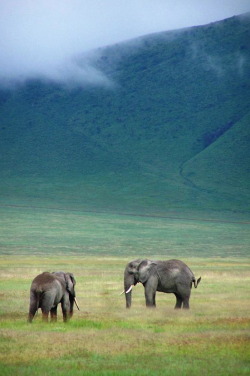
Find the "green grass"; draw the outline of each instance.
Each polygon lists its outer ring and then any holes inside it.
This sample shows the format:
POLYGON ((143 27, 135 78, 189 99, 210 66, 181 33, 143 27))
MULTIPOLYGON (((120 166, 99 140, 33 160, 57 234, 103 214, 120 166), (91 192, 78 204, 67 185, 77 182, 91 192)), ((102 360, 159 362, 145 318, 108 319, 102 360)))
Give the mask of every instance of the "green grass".
POLYGON ((12 375, 72 374, 123 375, 165 375, 188 374, 198 375, 202 372, 206 375, 247 375, 250 369, 249 356, 249 297, 248 286, 250 277, 248 260, 242 259, 195 259, 186 260, 195 272, 202 275, 202 283, 192 291, 190 312, 174 311, 174 296, 157 293, 157 309, 147 311, 144 306, 143 287, 138 285, 134 290, 132 307, 129 311, 125 309, 124 296, 118 295, 122 289, 122 273, 127 260, 122 258, 73 256, 69 258, 55 256, 1 256, 1 283, 0 362, 1 375, 12 375), (31 325, 26 322, 28 306, 29 286, 32 279, 40 270, 65 269, 67 264, 67 270, 73 271, 77 279, 76 291, 81 311, 76 311, 71 321, 65 325, 59 312, 58 323, 42 324, 40 312, 31 325))
POLYGON ((98 213, 64 210, 55 210, 19 207, 0 207, 0 220, 1 250, 7 254, 46 254, 50 255, 56 252, 72 254, 77 253, 87 255, 134 257, 140 256, 161 257, 212 257, 216 256, 223 257, 237 256, 242 257, 249 255, 249 222, 235 221, 236 217, 229 214, 225 216, 218 216, 213 221, 209 214, 205 217, 204 213, 193 212, 189 213, 170 212, 166 218, 145 216, 134 216, 105 213, 98 213))
POLYGON ((249 339, 250 335, 249 297, 249 224, 211 221, 142 217, 39 209, 15 208, 1 208, 0 297, 0 371, 3 376, 56 375, 191 375, 248 375, 250 371, 249 339), (202 276, 202 280, 197 289, 193 289, 190 301, 191 309, 187 312, 174 310, 175 299, 173 295, 158 293, 156 299, 157 309, 146 309, 142 284, 134 287, 132 308, 126 311, 124 295, 120 295, 123 289, 123 272, 127 261, 140 256, 164 259, 178 257, 188 264, 197 277, 202 276), (31 325, 26 322, 29 303, 29 290, 32 279, 44 270, 63 270, 73 272, 77 281, 76 290, 80 311, 75 310, 72 320, 64 325, 60 309, 57 323, 42 323, 40 311, 31 325))

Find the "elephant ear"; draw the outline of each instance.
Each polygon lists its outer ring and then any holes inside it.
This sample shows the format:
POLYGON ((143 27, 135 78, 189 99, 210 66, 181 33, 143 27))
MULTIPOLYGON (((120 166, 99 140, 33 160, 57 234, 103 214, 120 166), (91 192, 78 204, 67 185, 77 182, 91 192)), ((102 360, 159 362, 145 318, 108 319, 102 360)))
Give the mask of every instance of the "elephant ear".
POLYGON ((71 273, 65 273, 66 287, 67 291, 69 291, 72 296, 75 296, 74 285, 75 287, 76 282, 73 274, 71 273))
POLYGON ((149 278, 152 274, 154 269, 154 267, 156 264, 156 263, 150 260, 144 260, 139 264, 138 268, 138 272, 139 280, 141 283, 145 283, 149 278))

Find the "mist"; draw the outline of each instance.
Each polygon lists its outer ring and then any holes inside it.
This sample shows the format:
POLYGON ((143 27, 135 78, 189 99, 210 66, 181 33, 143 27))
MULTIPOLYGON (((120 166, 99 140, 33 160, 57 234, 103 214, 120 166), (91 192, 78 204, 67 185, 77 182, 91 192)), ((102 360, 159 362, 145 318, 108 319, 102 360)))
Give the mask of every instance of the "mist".
POLYGON ((0 0, 0 52, 0 84, 6 86, 16 83, 22 83, 28 79, 37 78, 49 80, 64 84, 83 85, 87 84, 106 85, 111 84, 103 73, 94 68, 92 50, 154 32, 170 30, 209 23, 250 11, 250 5, 249 0, 221 0, 218 4, 218 0, 190 0, 186 3, 182 0, 45 0, 0 0), (78 58, 84 53, 84 61, 78 58))

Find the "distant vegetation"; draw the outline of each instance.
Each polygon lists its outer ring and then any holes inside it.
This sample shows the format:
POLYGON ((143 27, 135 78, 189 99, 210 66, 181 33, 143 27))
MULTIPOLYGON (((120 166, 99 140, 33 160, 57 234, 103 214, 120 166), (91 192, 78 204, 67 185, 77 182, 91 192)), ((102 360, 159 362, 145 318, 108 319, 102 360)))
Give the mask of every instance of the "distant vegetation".
POLYGON ((97 58, 93 64, 107 76, 111 84, 106 86, 87 85, 83 88, 65 88, 52 83, 33 80, 13 90, 5 89, 0 92, 0 170, 2 178, 0 183, 1 203, 79 208, 91 210, 108 210, 160 215, 170 210, 184 211, 189 210, 249 212, 250 164, 249 132, 250 118, 250 21, 248 17, 234 17, 227 20, 209 25, 172 32, 158 33, 96 51, 97 58))

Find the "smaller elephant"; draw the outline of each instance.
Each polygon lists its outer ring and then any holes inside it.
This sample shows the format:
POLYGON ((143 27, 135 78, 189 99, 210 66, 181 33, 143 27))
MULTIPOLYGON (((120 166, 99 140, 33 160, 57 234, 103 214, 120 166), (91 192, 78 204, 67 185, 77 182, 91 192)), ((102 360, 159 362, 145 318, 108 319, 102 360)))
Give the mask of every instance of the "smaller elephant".
POLYGON ((79 310, 75 296, 75 286, 76 282, 72 273, 66 273, 61 271, 51 273, 45 272, 36 276, 31 285, 30 292, 30 304, 28 318, 28 322, 32 322, 33 319, 38 309, 41 308, 43 320, 48 321, 49 312, 51 317, 51 321, 57 321, 57 307, 60 302, 63 315, 63 321, 66 322, 73 314, 74 302, 79 310))
POLYGON ((136 259, 127 264, 124 273, 124 289, 126 301, 126 307, 130 309, 131 303, 131 297, 132 287, 141 282, 144 287, 146 303, 147 307, 156 307, 155 297, 157 291, 168 293, 173 293, 176 297, 176 302, 175 309, 182 308, 189 309, 189 297, 190 299, 192 284, 196 288, 201 280, 201 276, 197 281, 192 272, 186 264, 179 260, 158 261, 154 261, 146 259, 136 259))

